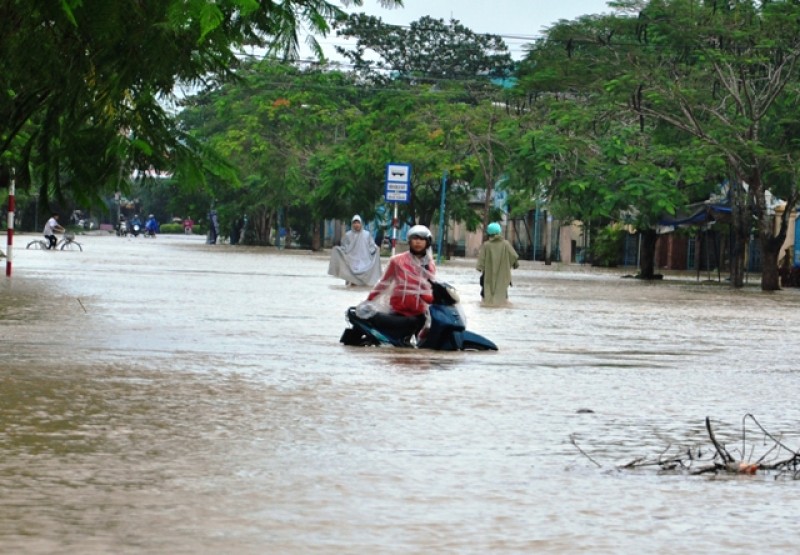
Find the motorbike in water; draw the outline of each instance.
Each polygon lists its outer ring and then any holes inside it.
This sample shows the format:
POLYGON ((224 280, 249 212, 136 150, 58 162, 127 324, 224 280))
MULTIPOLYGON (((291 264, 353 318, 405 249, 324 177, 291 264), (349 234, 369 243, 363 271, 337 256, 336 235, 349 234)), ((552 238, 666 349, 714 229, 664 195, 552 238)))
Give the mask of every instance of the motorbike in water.
POLYGON ((466 330, 465 316, 458 304, 460 299, 456 290, 446 282, 432 281, 434 301, 429 307, 430 322, 427 327, 425 316, 408 317, 378 310, 373 304, 367 301, 346 310, 346 317, 349 327, 345 329, 340 339, 341 343, 351 346, 378 346, 411 347, 449 351, 474 351, 498 350, 496 344, 481 335, 466 330))

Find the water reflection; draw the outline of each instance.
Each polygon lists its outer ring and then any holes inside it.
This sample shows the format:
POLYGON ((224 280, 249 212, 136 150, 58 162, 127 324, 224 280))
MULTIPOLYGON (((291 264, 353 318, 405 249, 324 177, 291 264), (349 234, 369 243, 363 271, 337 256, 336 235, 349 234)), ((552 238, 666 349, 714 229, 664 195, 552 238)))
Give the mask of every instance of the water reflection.
POLYGON ((794 552, 789 516, 798 504, 795 485, 756 478, 727 480, 619 472, 614 466, 676 446, 705 442, 704 416, 714 417, 722 442, 738 444, 743 414, 752 412, 790 445, 800 446, 797 430, 798 347, 792 336, 800 304, 796 290, 764 295, 753 287, 737 293, 711 284, 674 282, 645 284, 600 273, 527 265, 515 274, 511 306, 489 310, 479 306, 476 273, 470 262, 444 264, 440 272, 461 291, 469 327, 499 343, 498 353, 437 353, 340 346, 344 310, 364 298, 366 290, 348 289, 326 274, 327 258, 319 255, 206 245, 191 236, 138 241, 90 236, 82 253, 20 252, 13 278, 0 284, 0 547, 8 553, 486 553, 571 552, 616 553, 689 549, 717 552, 794 552), (604 467, 598 470, 570 442, 570 436, 604 467), (710 499, 735 500, 710 507, 710 499))

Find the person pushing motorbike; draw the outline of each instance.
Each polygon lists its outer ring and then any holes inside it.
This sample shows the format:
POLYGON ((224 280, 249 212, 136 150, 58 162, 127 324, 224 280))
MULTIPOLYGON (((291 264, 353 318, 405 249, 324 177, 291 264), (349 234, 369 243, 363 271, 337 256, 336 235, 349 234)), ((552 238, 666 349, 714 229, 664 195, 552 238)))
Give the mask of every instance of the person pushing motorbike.
POLYGON ((422 225, 415 225, 408 230, 407 237, 409 250, 391 257, 384 274, 369 294, 367 300, 372 301, 384 294, 389 294, 389 305, 392 311, 403 316, 420 316, 426 314, 429 305, 433 300, 433 294, 431 280, 435 279, 436 269, 430 250, 432 235, 429 229, 422 225))
POLYGON ((346 345, 361 346, 391 345, 398 347, 413 347, 440 350, 497 350, 497 346, 486 338, 466 330, 466 319, 457 305, 459 301, 457 293, 449 284, 438 281, 431 251, 432 234, 426 226, 415 225, 407 233, 409 250, 391 258, 381 279, 369 294, 367 300, 347 310, 346 317, 350 325, 343 333, 340 342, 346 345))

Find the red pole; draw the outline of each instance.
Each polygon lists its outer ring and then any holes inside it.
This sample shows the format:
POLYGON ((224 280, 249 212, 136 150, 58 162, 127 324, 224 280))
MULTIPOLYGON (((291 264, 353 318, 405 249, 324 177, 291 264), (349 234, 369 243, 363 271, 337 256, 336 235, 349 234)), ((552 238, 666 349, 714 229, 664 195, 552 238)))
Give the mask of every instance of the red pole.
POLYGON ((396 253, 396 246, 398 223, 398 205, 396 201, 394 204, 394 210, 392 222, 392 228, 391 251, 391 256, 394 256, 396 253))
POLYGON ((12 167, 11 179, 9 189, 8 215, 7 238, 6 276, 10 277, 12 272, 13 256, 14 215, 15 207, 15 186, 14 169, 12 167))

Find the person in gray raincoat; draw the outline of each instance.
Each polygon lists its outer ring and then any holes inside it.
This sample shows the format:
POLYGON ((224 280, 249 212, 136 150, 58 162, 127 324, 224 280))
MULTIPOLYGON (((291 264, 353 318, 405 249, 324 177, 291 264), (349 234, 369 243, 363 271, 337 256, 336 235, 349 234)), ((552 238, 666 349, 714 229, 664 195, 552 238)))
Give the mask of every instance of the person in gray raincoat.
POLYGON ((358 286, 372 286, 380 279, 382 272, 380 258, 380 250, 374 241, 370 232, 364 229, 360 216, 356 215, 351 219, 351 229, 342 237, 341 246, 334 246, 331 252, 328 274, 345 280, 347 285, 358 286))
POLYGON ((477 270, 481 272, 481 295, 485 305, 495 306, 506 303, 508 298, 508 288, 511 283, 511 270, 518 267, 518 255, 511 244, 501 236, 501 226, 497 223, 492 223, 487 226, 488 239, 481 246, 478 253, 477 270))

